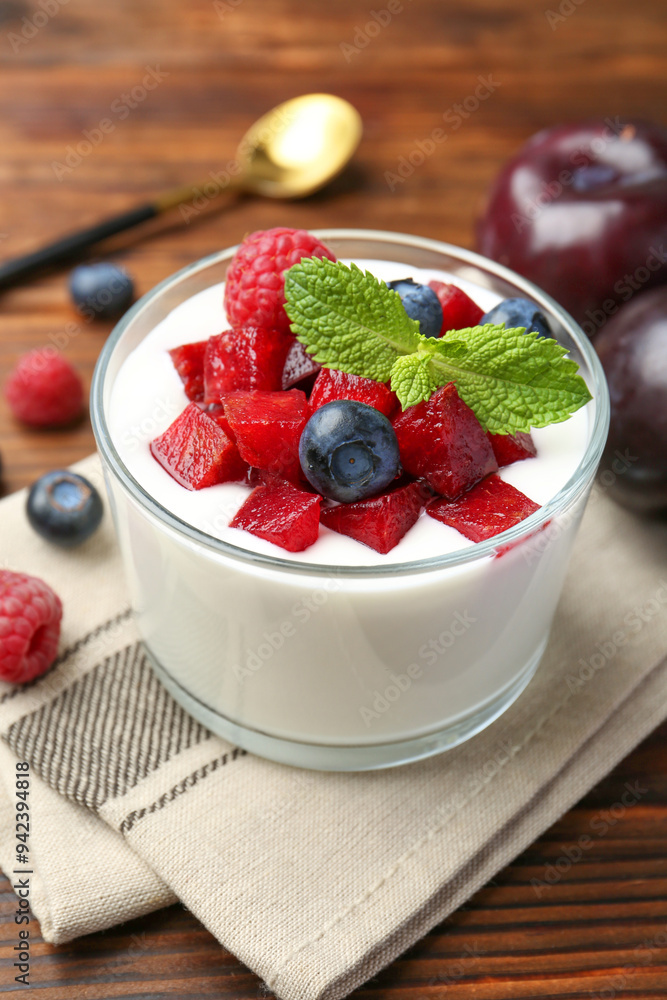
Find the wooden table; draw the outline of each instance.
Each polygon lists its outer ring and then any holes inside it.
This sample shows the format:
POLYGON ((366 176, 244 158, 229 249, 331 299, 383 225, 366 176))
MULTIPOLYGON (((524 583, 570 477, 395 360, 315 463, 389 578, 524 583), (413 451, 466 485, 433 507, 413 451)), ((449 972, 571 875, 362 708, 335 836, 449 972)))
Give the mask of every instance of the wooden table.
MULTIPOLYGON (((353 101, 363 116, 366 134, 353 167, 326 191, 294 205, 246 200, 182 223, 178 214, 109 243, 104 252, 130 269, 140 294, 190 261, 237 241, 248 231, 277 225, 388 228, 473 246, 473 225, 488 184, 500 165, 527 136, 548 124, 589 116, 663 117, 666 31, 664 0, 550 0, 552 7, 515 0, 404 0, 388 19, 386 0, 368 8, 348 0, 318 5, 307 0, 120 0, 102 5, 92 0, 2 1, 0 5, 0 256, 14 256, 66 231, 134 205, 162 189, 225 169, 246 126, 276 102, 305 91, 333 91, 353 101), (444 121, 442 115, 492 76, 492 94, 399 184, 386 176, 444 121), (96 144, 80 145, 105 117, 115 126, 96 144), (141 82, 150 70, 158 83, 149 91, 141 82)), ((389 998, 665 997, 667 987, 667 725, 658 730, 552 829, 460 910, 355 996, 389 998), (531 885, 606 811, 619 802, 625 781, 638 778, 649 790, 636 806, 612 811, 607 833, 539 899, 531 885)), ((145 919, 57 948, 39 942, 34 948, 31 996, 43 998, 265 997, 258 979, 235 960, 182 907, 174 906, 145 919)), ((0 309, 2 376, 22 351, 49 343, 61 347, 87 380, 111 324, 85 324, 70 309, 64 273, 57 273, 2 295, 0 309)), ((63 432, 29 432, 13 423, 3 401, 0 405, 0 440, 6 493, 25 485, 49 469, 75 461, 94 450, 89 421, 63 432)), ((11 972, 15 898, 4 880, 0 908, 5 924, 0 962, 0 991, 18 989, 11 972)))

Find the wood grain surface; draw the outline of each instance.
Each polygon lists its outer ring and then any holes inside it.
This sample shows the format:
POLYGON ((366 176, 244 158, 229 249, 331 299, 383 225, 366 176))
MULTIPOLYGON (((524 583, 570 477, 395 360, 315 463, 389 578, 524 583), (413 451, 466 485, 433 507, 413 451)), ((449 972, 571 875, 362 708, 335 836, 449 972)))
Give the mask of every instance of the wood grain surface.
MULTIPOLYGON (((248 124, 278 101, 308 91, 332 91, 352 101, 364 117, 365 135, 354 165, 325 192, 293 204, 245 199, 212 205, 185 224, 177 213, 115 240, 99 250, 131 271, 139 294, 187 263, 234 242, 253 229, 276 226, 385 228, 474 245, 474 225, 488 184, 500 165, 528 135, 549 124, 585 117, 634 116, 665 121, 667 14, 664 0, 501 0, 404 0, 387 19, 387 0, 368 6, 345 0, 328 3, 303 0, 114 0, 0 0, 0 259, 23 253, 52 238, 147 199, 164 188, 224 170, 248 124), (480 78, 492 81, 492 93, 399 184, 386 177, 443 123, 445 113, 474 93, 480 78), (115 126, 96 144, 79 146, 107 117, 115 126), (158 85, 149 90, 141 83, 151 70, 158 85)), ((667 726, 663 726, 528 851, 461 909, 354 996, 417 1000, 535 998, 659 998, 667 996, 667 726), (609 822, 579 862, 567 865, 567 852, 607 809, 609 822), (649 790, 636 806, 616 810, 626 781, 638 780, 649 790), (564 872, 539 898, 530 883, 558 862, 564 872)), ((182 907, 177 907, 59 948, 35 942, 29 995, 41 1000, 182 997, 252 998, 268 996, 258 979, 235 960, 182 907)), ((66 274, 59 271, 0 295, 0 381, 23 350, 52 343, 63 349, 87 381, 111 324, 81 322, 69 304, 66 274)), ((3 400, 0 404, 0 449, 5 493, 25 485, 47 470, 80 459, 94 449, 88 418, 66 432, 30 432, 14 423, 3 400)), ((22 990, 13 980, 14 898, 6 880, 0 886, 0 991, 22 990)))

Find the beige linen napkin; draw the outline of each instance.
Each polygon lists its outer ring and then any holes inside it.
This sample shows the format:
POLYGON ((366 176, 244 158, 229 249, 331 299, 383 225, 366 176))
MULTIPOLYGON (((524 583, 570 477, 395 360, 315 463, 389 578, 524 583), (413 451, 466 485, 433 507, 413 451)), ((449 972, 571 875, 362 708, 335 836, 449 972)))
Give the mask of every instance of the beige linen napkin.
MULTIPOLYGON (((2 688, 0 731, 6 743, 0 761, 6 781, 0 792, 0 862, 7 873, 14 870, 12 787, 14 760, 29 760, 33 785, 31 857, 35 871, 32 904, 48 939, 57 942, 135 916, 180 898, 225 946, 249 966, 284 1000, 342 997, 380 969, 464 901, 572 805, 667 714, 667 525, 645 524, 617 508, 597 488, 586 513, 545 660, 523 695, 496 723, 468 743, 428 761, 382 772, 341 774, 301 771, 254 758, 213 736, 181 710, 153 677, 130 617, 109 517, 98 535, 77 552, 56 552, 32 534, 23 517, 24 498, 20 493, 0 503, 0 549, 3 565, 42 576, 58 590, 66 606, 59 663, 47 676, 24 689, 2 688), (75 837, 94 867, 89 873, 63 849, 63 837, 75 837)), ((98 461, 90 458, 78 468, 99 481, 98 461)), ((639 799, 644 793, 639 785, 627 793, 639 799)))

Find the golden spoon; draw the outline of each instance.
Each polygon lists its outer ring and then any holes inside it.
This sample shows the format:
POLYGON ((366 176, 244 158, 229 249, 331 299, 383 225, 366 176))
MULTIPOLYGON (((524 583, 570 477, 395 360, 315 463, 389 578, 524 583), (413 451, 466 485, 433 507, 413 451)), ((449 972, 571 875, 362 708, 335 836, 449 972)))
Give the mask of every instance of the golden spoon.
POLYGON ((223 183, 211 184, 210 179, 198 185, 189 185, 165 192, 153 201, 61 239, 30 254, 0 264, 0 288, 9 286, 45 267, 69 261, 83 250, 100 241, 194 199, 211 200, 222 192, 240 191, 273 198, 296 198, 306 196, 323 186, 337 174, 351 158, 361 138, 362 124, 358 112, 347 101, 330 94, 307 94, 282 103, 263 116, 247 131, 238 148, 235 161, 236 171, 223 183))

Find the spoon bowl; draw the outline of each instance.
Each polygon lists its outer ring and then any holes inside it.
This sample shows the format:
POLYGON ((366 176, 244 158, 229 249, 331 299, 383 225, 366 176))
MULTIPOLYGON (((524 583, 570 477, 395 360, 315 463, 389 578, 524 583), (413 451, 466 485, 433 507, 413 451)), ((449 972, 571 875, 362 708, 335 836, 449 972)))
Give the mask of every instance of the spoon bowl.
POLYGON ((362 132, 361 118, 355 108, 342 98, 324 92, 300 96, 282 103, 263 116, 248 130, 237 149, 237 160, 241 168, 237 183, 243 190, 269 198, 299 198, 318 190, 339 173, 348 162, 359 144, 362 132))

